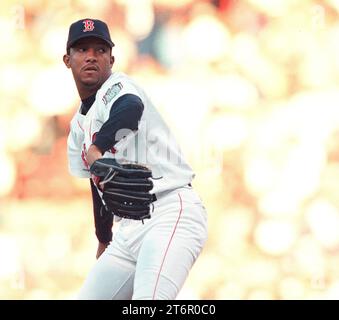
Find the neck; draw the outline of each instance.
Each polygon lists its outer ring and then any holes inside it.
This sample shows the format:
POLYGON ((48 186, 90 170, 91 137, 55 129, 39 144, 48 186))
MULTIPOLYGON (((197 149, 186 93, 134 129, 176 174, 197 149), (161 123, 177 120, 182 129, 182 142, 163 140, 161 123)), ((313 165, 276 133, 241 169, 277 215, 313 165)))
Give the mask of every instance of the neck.
POLYGON ((77 87, 79 95, 81 100, 84 100, 93 95, 98 91, 100 87, 98 88, 88 89, 90 88, 83 88, 77 87))
POLYGON ((81 100, 84 100, 89 97, 95 94, 97 94, 96 93, 111 75, 111 73, 109 73, 105 78, 103 82, 97 85, 93 86, 86 86, 79 82, 76 82, 77 89, 81 100))

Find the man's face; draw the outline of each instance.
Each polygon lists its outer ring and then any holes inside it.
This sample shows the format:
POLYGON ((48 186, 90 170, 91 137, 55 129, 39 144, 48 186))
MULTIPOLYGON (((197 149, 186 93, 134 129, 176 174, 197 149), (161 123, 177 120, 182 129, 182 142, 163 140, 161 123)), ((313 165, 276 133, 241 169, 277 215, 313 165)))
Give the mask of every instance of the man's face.
POLYGON ((111 69, 114 62, 114 57, 111 56, 111 48, 106 43, 106 42, 98 38, 92 37, 87 37, 76 42, 70 49, 69 55, 64 55, 64 61, 67 67, 72 69, 74 79, 78 87, 91 90, 100 88, 103 83, 107 80, 111 73, 111 69))

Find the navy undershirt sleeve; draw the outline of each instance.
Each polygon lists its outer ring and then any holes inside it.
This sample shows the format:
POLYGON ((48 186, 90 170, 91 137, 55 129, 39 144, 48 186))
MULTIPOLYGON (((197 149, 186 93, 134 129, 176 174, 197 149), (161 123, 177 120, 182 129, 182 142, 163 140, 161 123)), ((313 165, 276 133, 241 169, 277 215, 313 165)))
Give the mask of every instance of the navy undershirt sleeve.
POLYGON ((96 135, 95 140, 93 144, 97 146, 102 153, 102 154, 113 147, 118 141, 116 136, 117 132, 121 129, 128 129, 134 131, 138 129, 138 124, 141 118, 144 108, 142 100, 137 96, 133 94, 125 94, 117 99, 112 105, 110 113, 109 118, 103 125, 99 131, 96 135))
POLYGON ((95 233, 100 243, 109 243, 112 239, 113 214, 111 212, 107 212, 104 207, 101 199, 97 189, 92 180, 90 179, 91 190, 93 203, 94 218, 95 228, 95 233))

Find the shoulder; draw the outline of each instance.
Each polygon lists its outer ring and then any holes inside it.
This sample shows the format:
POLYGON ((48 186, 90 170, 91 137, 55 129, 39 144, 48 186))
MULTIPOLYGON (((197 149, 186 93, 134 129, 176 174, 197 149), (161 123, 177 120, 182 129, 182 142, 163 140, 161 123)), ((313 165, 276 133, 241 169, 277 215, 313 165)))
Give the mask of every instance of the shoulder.
POLYGON ((103 85, 98 92, 96 97, 96 101, 105 106, 111 106, 116 100, 122 96, 127 94, 136 96, 143 100, 142 90, 140 88, 130 77, 125 74, 121 72, 115 72, 106 81, 103 85))

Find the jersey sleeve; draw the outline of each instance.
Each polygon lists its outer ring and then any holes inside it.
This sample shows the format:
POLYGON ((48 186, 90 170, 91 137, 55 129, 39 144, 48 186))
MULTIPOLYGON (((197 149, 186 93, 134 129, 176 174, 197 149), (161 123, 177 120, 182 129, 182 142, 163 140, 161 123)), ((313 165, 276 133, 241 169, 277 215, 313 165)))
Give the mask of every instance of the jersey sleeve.
POLYGON ((80 127, 78 128, 75 126, 79 126, 76 117, 71 121, 71 129, 67 141, 68 168, 71 175, 82 178, 89 178, 90 174, 89 173, 82 157, 82 148, 83 134, 80 127))
POLYGON ((132 95, 136 96, 143 101, 143 97, 141 97, 139 92, 135 85, 125 79, 120 79, 122 80, 117 79, 116 81, 100 89, 100 93, 97 95, 97 99, 100 106, 96 109, 97 113, 97 118, 101 120, 103 123, 107 121, 110 116, 111 109, 115 106, 117 101, 122 97, 126 95, 132 95))

